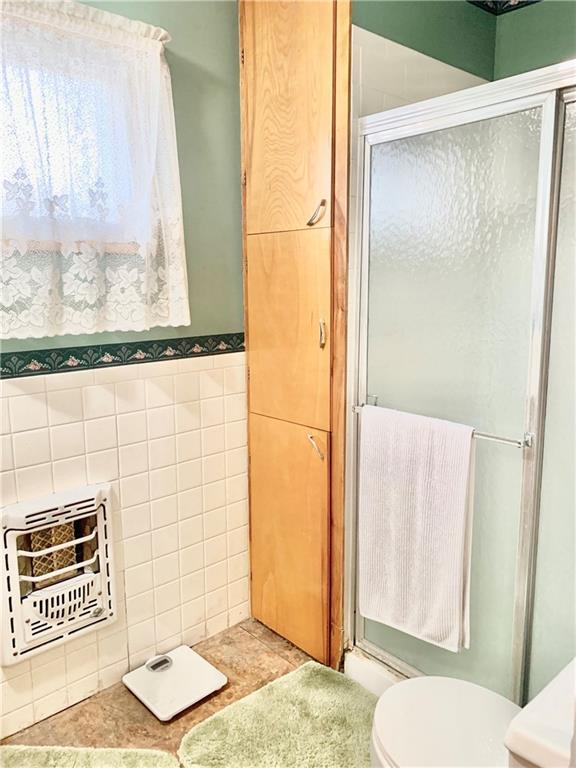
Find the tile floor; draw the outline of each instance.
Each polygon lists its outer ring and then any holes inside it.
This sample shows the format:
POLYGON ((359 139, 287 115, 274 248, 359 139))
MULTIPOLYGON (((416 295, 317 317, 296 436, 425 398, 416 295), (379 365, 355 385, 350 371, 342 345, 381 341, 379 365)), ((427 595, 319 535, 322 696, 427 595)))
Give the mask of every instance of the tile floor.
POLYGON ((229 682, 220 692, 198 704, 168 723, 159 722, 120 682, 113 686, 49 718, 7 738, 3 744, 56 745, 83 747, 132 747, 160 749, 176 753, 183 735, 193 726, 233 702, 247 695, 273 680, 295 669, 310 659, 307 655, 253 619, 249 619, 225 631, 194 646, 195 650, 220 669, 228 678, 229 682))

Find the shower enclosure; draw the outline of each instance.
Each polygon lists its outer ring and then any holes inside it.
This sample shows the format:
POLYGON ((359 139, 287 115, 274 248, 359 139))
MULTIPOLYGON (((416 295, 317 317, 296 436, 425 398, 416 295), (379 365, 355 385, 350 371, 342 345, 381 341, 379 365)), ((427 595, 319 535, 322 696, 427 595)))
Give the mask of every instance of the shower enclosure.
POLYGON ((351 249, 349 399, 353 414, 364 402, 469 424, 476 429, 476 463, 471 596, 471 648, 456 655, 361 616, 356 610, 356 481, 359 420, 351 413, 348 434, 347 592, 348 636, 355 645, 408 675, 418 672, 455 676, 477 682, 520 702, 546 682, 558 658, 565 664, 574 654, 573 401, 574 379, 574 229, 576 114, 576 65, 568 63, 363 118, 359 126, 359 174, 361 179, 357 244, 351 249), (560 636, 552 654, 544 648, 546 632, 555 628, 560 636), (540 658, 530 658, 540 642, 540 658))

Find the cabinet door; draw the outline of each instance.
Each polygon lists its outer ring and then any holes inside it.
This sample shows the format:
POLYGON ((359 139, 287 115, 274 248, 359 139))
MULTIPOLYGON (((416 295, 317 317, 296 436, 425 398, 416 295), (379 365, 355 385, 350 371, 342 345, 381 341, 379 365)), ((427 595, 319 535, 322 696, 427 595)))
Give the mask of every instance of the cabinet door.
POLYGON ((321 662, 327 660, 329 614, 328 597, 328 546, 329 524, 328 495, 329 463, 329 434, 258 415, 250 415, 250 455, 252 598, 253 616, 321 662))
POLYGON ((330 227, 331 213, 330 208, 332 169, 332 106, 334 5, 330 0, 319 2, 300 0, 269 2, 247 0, 241 4, 242 41, 244 58, 243 68, 244 146, 246 181, 245 213, 247 234, 304 229, 323 200, 325 204, 318 210, 316 227, 330 227))
POLYGON ((330 430, 330 388, 331 330, 330 326, 331 280, 330 229, 247 236, 247 281, 248 361, 250 374, 249 395, 250 411, 326 430, 330 430))

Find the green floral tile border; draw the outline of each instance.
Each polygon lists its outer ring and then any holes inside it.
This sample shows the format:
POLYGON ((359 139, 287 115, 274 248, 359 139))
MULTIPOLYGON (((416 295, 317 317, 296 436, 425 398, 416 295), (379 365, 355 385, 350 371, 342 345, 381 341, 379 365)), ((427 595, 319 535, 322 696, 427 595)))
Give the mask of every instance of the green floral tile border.
POLYGON ((162 340, 119 343, 5 353, 0 353, 0 378, 10 378, 32 376, 66 371, 96 369, 147 362, 180 359, 211 355, 217 355, 244 351, 244 333, 213 335, 162 340))

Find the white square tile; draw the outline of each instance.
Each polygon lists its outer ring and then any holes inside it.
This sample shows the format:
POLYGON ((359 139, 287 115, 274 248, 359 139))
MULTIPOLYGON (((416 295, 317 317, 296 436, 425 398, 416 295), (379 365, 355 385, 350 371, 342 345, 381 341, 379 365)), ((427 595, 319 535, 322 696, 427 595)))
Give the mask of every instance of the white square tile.
POLYGON ((99 680, 97 671, 93 673, 93 674, 82 679, 72 683, 67 686, 67 706, 72 706, 77 703, 88 698, 98 692, 99 680))
POLYGON ((181 520, 201 514, 203 510, 202 488, 198 487, 178 494, 178 517, 181 520))
POLYGON ((199 429, 201 425, 200 414, 200 402, 194 402, 180 403, 175 405, 175 424, 177 433, 187 432, 199 429))
POLYGON ((149 491, 148 474, 144 473, 120 479, 120 496, 122 505, 127 507, 141 504, 149 500, 149 491))
POLYGON ((66 672, 66 680, 67 684, 72 683, 96 672, 98 667, 98 655, 96 641, 92 643, 65 655, 66 672))
POLYGON ((145 382, 140 380, 120 382, 115 385, 116 401, 116 409, 118 414, 127 413, 142 410, 144 410, 146 404, 145 395, 145 382))
POLYGON ((115 414, 115 402, 114 385, 94 385, 83 389, 83 394, 84 414, 86 419, 94 419, 115 414))
POLYGON ((202 541, 203 539, 203 520, 201 515, 180 521, 179 526, 179 544, 180 548, 186 548, 202 541))
POLYGON ((14 470, 0 473, 0 503, 3 505, 11 504, 16 502, 18 497, 16 486, 16 479, 14 470))
POLYGON ((193 646, 206 638, 206 626, 204 622, 199 623, 201 624, 183 630, 182 642, 189 646, 193 646))
POLYGON ((34 720, 33 706, 30 704, 26 706, 8 713, 2 713, 0 727, 0 738, 6 738, 28 727, 33 724, 34 720))
POLYGON ((175 360, 164 359, 158 361, 145 363, 138 365, 139 378, 152 378, 160 376, 171 376, 178 373, 179 361, 175 360))
POLYGON ((38 667, 32 672, 32 688, 34 700, 41 699, 59 689, 65 688, 66 682, 66 668, 64 656, 38 667))
POLYGON ((148 471, 149 466, 148 455, 148 442, 143 442, 122 446, 119 450, 119 458, 120 476, 124 477, 143 473, 148 471))
POLYGON ((202 460, 202 474, 204 483, 213 483, 225 478, 226 474, 226 467, 225 454, 221 453, 205 457, 202 460))
POLYGON ((232 368, 226 368, 224 372, 224 394, 228 395, 241 393, 246 391, 246 371, 245 367, 234 367, 232 368))
POLYGON ((150 498, 155 499, 174 494, 177 490, 176 467, 172 466, 151 471, 149 474, 150 482, 150 498))
POLYGON ((130 655, 155 644, 155 627, 153 618, 132 626, 128 628, 128 644, 130 655))
POLYGON ((247 448, 242 448, 226 451, 226 474, 230 477, 235 475, 247 473, 248 463, 248 459, 247 448))
POLYGON ((192 461, 184 462, 178 464, 177 469, 178 491, 182 492, 202 485, 202 473, 201 460, 197 459, 192 461))
POLYGON ((248 494, 248 483, 246 474, 236 475, 236 476, 227 478, 226 483, 226 502, 229 504, 246 499, 248 494))
POLYGON ((250 608, 249 602, 245 602, 231 608, 228 613, 229 626, 233 626, 251 617, 250 608))
POLYGON ((239 604, 247 602, 249 598, 249 582, 247 577, 236 582, 232 583, 228 586, 228 601, 231 608, 239 604))
POLYGON ((48 392, 47 397, 48 412, 50 425, 57 425, 80 421, 83 419, 82 390, 68 390, 48 392))
POLYGON ((113 631, 118 625, 110 625, 111 634, 98 638, 98 653, 99 661, 101 666, 107 666, 120 661, 126 657, 127 653, 127 634, 125 630, 118 632, 113 631))
POLYGON ((17 676, 6 681, 1 684, 2 702, 2 708, 1 710, 3 715, 19 709, 31 703, 32 701, 32 679, 30 673, 17 676))
POLYGON ((245 394, 233 394, 225 397, 225 418, 227 423, 230 422, 244 420, 247 418, 247 400, 245 394))
POLYGON ((148 435, 150 439, 159 438, 174 434, 175 430, 175 410, 173 405, 151 409, 147 411, 148 427, 148 435))
POLYGON ((184 576, 180 579, 181 598, 183 602, 187 602, 203 596, 205 591, 204 571, 201 569, 197 571, 184 576))
POLYGON ((206 566, 222 561, 227 558, 227 540, 225 535, 221 535, 207 540, 204 543, 204 553, 206 566))
POLYGON ((124 560, 126 569, 143 564, 150 561, 152 556, 151 539, 150 533, 146 533, 124 540, 124 560))
POLYGON ((87 480, 86 461, 85 456, 78 456, 54 462, 52 466, 53 475, 54 489, 57 492, 73 488, 82 486, 87 484, 87 480))
POLYGON ((152 528, 156 529, 176 523, 178 519, 178 499, 177 495, 171 495, 152 501, 151 506, 151 520, 152 528))
POLYGON ((206 592, 212 592, 226 586, 228 579, 228 572, 227 561, 223 561, 205 568, 205 576, 206 592))
POLYGON ((167 406, 173 404, 174 400, 174 379, 170 376, 164 376, 162 377, 147 379, 145 383, 146 391, 146 408, 153 408, 167 406))
POLYGON ((153 586, 153 572, 152 563, 143 563, 145 564, 132 568, 126 569, 124 576, 126 598, 131 597, 152 590, 153 586))
POLYGON ((118 478, 118 452, 116 449, 86 455, 88 482, 93 483, 108 482, 118 478))
POLYGON ((222 370, 216 369, 200 373, 199 377, 200 391, 200 396, 203 400, 205 398, 222 397, 224 390, 224 375, 222 370))
POLYGON ((177 580, 167 583, 155 589, 154 596, 156 611, 158 613, 170 610, 174 608, 179 608, 181 603, 180 580, 177 580))
POLYGON ((247 445, 247 421, 242 421, 234 422, 225 424, 225 438, 226 448, 227 450, 243 447, 247 445))
POLYGON ((150 507, 148 503, 143 504, 131 507, 123 507, 121 511, 123 537, 127 539, 150 531, 151 525, 150 507))
POLYGON ((204 428, 224 423, 224 398, 212 398, 201 401, 201 426, 204 428))
POLYGON ((226 532, 226 511, 224 507, 207 512, 203 515, 204 535, 207 540, 223 534, 226 532))
POLYGON ((208 619, 227 610, 228 608, 228 596, 227 589, 223 587, 212 592, 208 592, 205 597, 206 603, 206 615, 208 619))
POLYGON ((125 445, 145 441, 148 437, 147 433, 146 412, 135 412, 131 413, 121 414, 117 416, 117 421, 118 441, 119 445, 125 445))
POLYGON ((193 401, 199 399, 199 378, 197 373, 191 373, 187 374, 181 374, 175 377, 174 382, 175 388, 174 392, 175 402, 180 403, 193 401))
POLYGON ((228 555, 231 557, 247 550, 248 548, 248 526, 244 526, 242 527, 228 532, 227 536, 228 546, 228 555))
POLYGON ((201 569, 204 567, 204 557, 203 544, 193 545, 193 546, 181 549, 179 553, 180 572, 183 577, 201 569))
POLYGON ((225 368, 241 366, 246 366, 246 352, 236 352, 234 353, 226 353, 213 356, 214 364, 214 368, 225 368))
POLYGON ((85 452, 84 426, 81 422, 52 427, 50 431, 52 455, 54 460, 63 459, 81 455, 85 452))
POLYGON ((176 454, 178 462, 183 462, 199 458, 201 457, 201 433, 199 429, 194 431, 176 435, 176 454))
POLYGON ((222 480, 214 483, 203 485, 203 506, 204 512, 209 512, 209 511, 220 507, 224 507, 226 503, 226 481, 222 480))
POLYGON ((0 435, 0 471, 9 471, 14 469, 14 459, 12 445, 12 435, 0 435))
POLYGON ((47 403, 45 394, 36 394, 34 395, 27 395, 11 398, 8 400, 9 408, 10 422, 3 416, 3 423, 6 425, 11 424, 12 431, 16 432, 41 428, 48 426, 48 414, 47 403))
POLYGON ((177 551, 179 546, 178 531, 178 525, 175 524, 156 529, 152 537, 152 553, 154 558, 159 558, 177 551))
POLYGON ((37 374, 32 376, 9 378, 4 378, 0 379, 0 397, 9 397, 36 393, 45 391, 47 376, 37 374))
MULTIPOLYGON (((16 484, 19 501, 24 501, 39 496, 43 496, 53 492, 52 469, 51 464, 44 464, 22 469, 16 471, 16 484)), ((3 473, 7 475, 10 473, 3 473)))
POLYGON ((236 581, 249 575, 249 559, 247 551, 242 553, 228 558, 228 577, 229 581, 236 581))
POLYGON ((228 615, 226 612, 215 616, 211 617, 207 619, 206 626, 207 634, 209 637, 222 632, 227 629, 228 625, 228 615))
POLYGON ((72 371, 67 371, 60 373, 54 373, 45 376, 45 386, 48 391, 52 391, 66 389, 75 389, 90 385, 94 383, 94 372, 90 370, 76 370, 72 371))
POLYGON ((154 585, 156 588, 170 582, 174 581, 180 577, 179 556, 177 551, 157 559, 153 561, 154 581, 154 585))
POLYGON ((173 636, 181 631, 181 613, 179 608, 174 608, 157 616, 156 617, 155 627, 156 633, 156 641, 160 643, 168 638, 173 636))
POLYGON ((190 357, 179 361, 178 371, 182 373, 195 372, 206 370, 213 368, 213 364, 214 356, 212 355, 190 357))
POLYGON ((154 603, 154 595, 153 591, 148 591, 138 595, 128 598, 126 604, 128 625, 131 626, 148 619, 153 618, 155 612, 154 603))
POLYGON ((89 453, 108 449, 115 448, 117 444, 116 421, 115 415, 86 421, 85 424, 85 435, 86 449, 89 453))
POLYGON ((16 468, 20 468, 37 464, 45 463, 51 461, 51 453, 48 429, 38 429, 32 431, 22 432, 14 434, 13 439, 13 452, 14 464, 16 468))
POLYGON ((129 670, 128 658, 124 658, 122 661, 99 670, 98 676, 99 682, 99 688, 103 690, 121 681, 122 678, 129 670))
POLYGON ((2 398, 0 401, 0 434, 10 434, 12 430, 11 431, 10 408, 10 401, 6 398, 2 398))
POLYGON ((222 453, 225 449, 225 430, 224 426, 216 426, 205 429, 202 429, 202 452, 204 456, 210 455, 216 453, 222 453))
POLYGON ((138 370, 141 366, 138 364, 130 364, 128 365, 119 365, 111 366, 108 368, 101 368, 94 371, 94 384, 114 384, 118 382, 130 380, 138 378, 138 370))
POLYGON ((204 597, 199 598, 182 604, 182 626, 186 629, 197 625, 205 620, 206 613, 206 609, 204 597))
POLYGON ((248 503, 247 499, 242 501, 236 502, 227 506, 227 528, 230 530, 243 526, 248 525, 249 520, 248 503))
POLYGON ((35 701, 33 707, 35 721, 40 721, 64 709, 68 706, 68 700, 67 689, 64 687, 43 698, 35 701))
POLYGON ((149 449, 150 469, 156 469, 172 465, 176 463, 176 441, 174 435, 149 441, 149 449))

